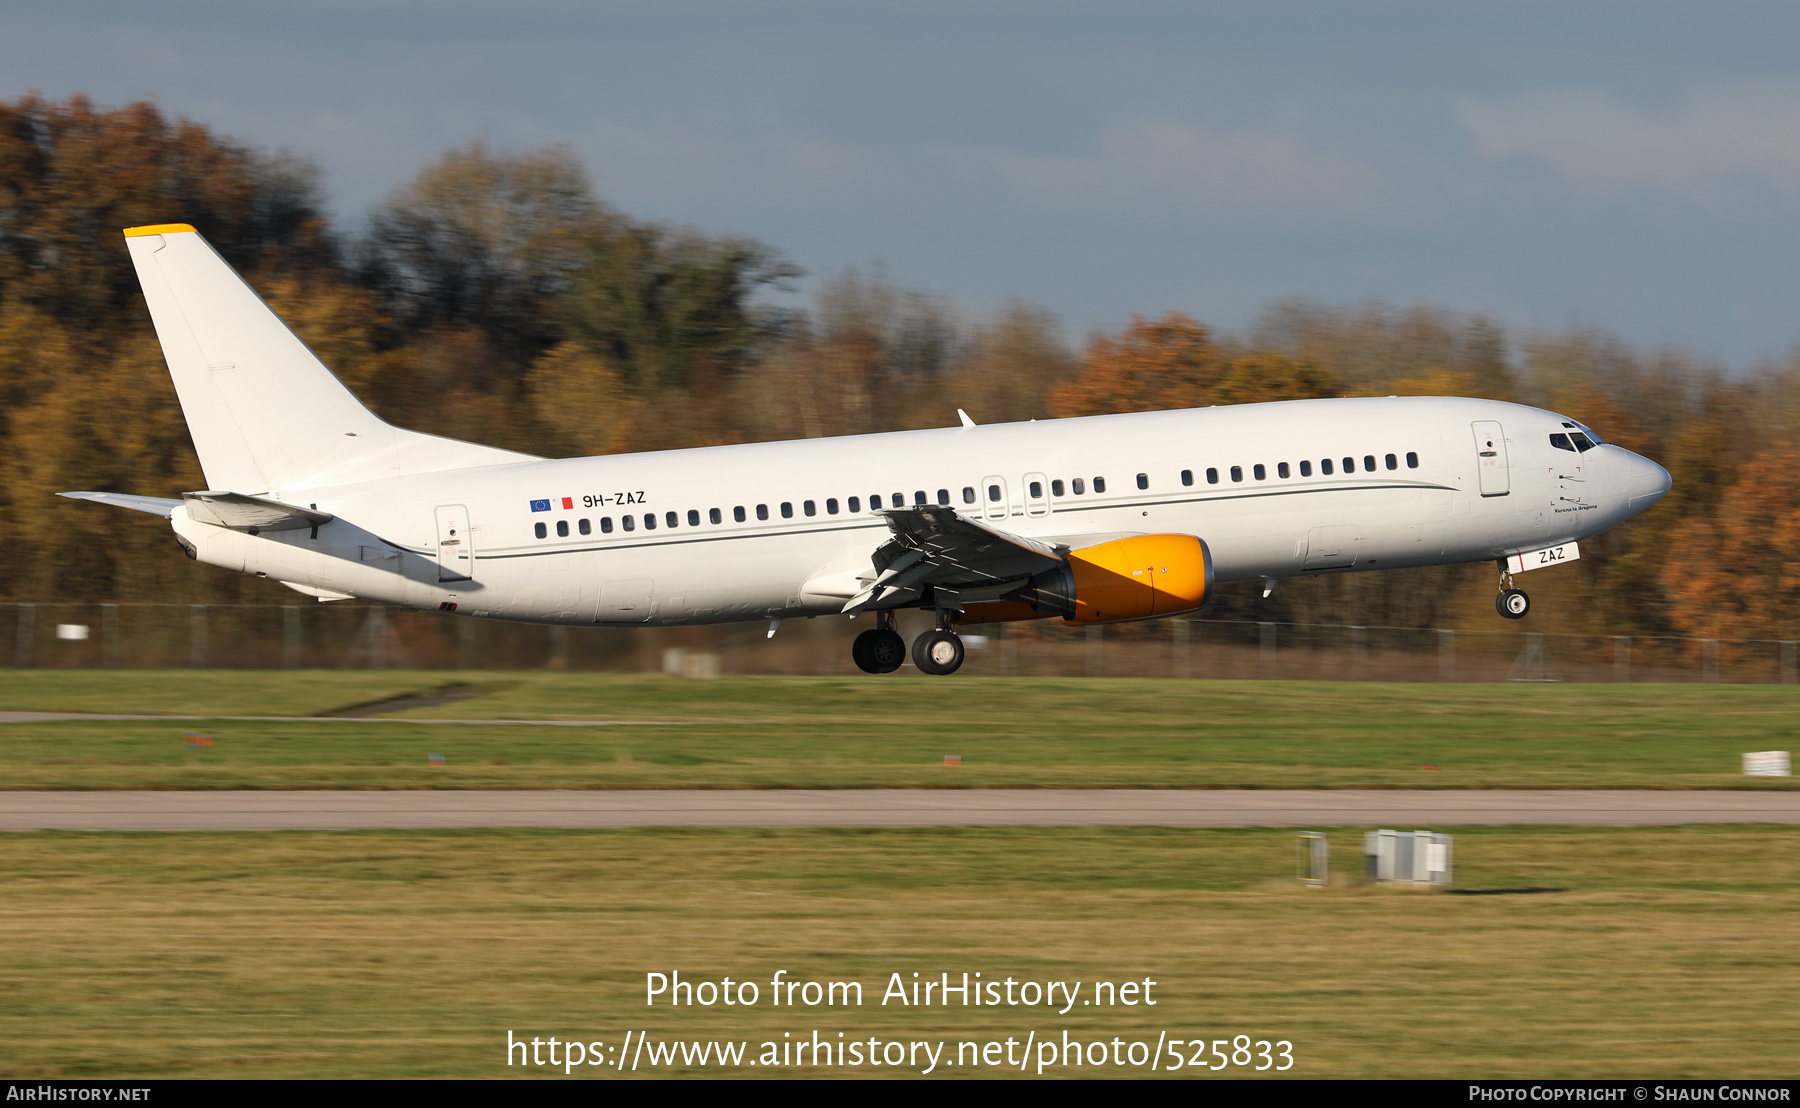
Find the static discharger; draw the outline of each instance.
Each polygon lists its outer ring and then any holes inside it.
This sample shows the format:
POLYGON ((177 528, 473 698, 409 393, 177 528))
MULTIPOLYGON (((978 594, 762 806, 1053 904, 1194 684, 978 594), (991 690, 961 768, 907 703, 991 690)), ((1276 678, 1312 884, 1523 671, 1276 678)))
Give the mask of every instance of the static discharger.
POLYGON ((211 749, 214 744, 213 736, 190 734, 184 734, 182 738, 182 746, 187 749, 211 749))
POLYGON ((447 765, 447 756, 440 754, 430 754, 427 761, 432 765, 447 765))
POLYGON ((943 764, 948 765, 960 766, 962 763, 962 755, 944 755, 943 764))

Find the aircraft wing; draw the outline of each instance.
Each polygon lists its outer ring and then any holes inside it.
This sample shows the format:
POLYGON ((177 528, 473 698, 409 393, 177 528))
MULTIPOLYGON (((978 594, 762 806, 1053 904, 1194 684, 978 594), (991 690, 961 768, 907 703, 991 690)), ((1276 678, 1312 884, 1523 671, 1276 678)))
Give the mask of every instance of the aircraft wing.
POLYGON ((55 494, 62 497, 103 503, 166 517, 181 504, 181 500, 99 491, 74 491, 55 494))
POLYGON ((1034 575, 1060 566, 1067 548, 1006 532, 947 507, 927 505, 882 511, 894 536, 872 555, 877 577, 848 601, 842 611, 852 615, 907 590, 929 585, 957 591, 965 600, 986 599, 990 591, 996 597, 1034 575))
POLYGON ((293 530, 316 527, 329 522, 334 518, 332 514, 295 506, 269 499, 232 492, 201 491, 183 493, 191 519, 253 534, 262 531, 293 530))

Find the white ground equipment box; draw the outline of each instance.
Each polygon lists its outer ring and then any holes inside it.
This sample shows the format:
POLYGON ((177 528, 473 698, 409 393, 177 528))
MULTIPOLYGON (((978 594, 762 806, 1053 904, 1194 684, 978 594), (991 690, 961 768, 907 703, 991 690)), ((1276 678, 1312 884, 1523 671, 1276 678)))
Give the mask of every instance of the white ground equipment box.
POLYGON ((1451 882, 1452 860, 1452 836, 1423 830, 1408 832, 1383 829, 1365 833, 1364 847, 1369 877, 1377 882, 1422 885, 1447 885, 1451 882))

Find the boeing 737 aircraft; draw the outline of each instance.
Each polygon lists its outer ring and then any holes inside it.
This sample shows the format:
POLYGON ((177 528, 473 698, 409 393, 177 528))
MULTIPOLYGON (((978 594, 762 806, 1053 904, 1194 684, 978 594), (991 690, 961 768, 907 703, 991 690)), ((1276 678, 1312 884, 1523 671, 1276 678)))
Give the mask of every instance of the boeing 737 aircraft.
POLYGON ((389 426, 354 397, 190 225, 133 227, 124 234, 209 487, 171 499, 94 491, 61 494, 163 515, 190 558, 276 581, 322 601, 356 598, 468 617, 579 625, 680 625, 832 615, 870 616, 852 651, 865 672, 893 672, 907 659, 894 613, 914 607, 934 612, 936 627, 915 639, 911 658, 922 673, 951 674, 963 662, 962 625, 1051 617, 1082 624, 1150 619, 1198 610, 1222 583, 1464 562, 1496 561, 1501 616, 1523 618, 1530 602, 1512 575, 1579 557, 1578 541, 1638 514, 1669 492, 1667 471, 1571 419, 1522 405, 1464 398, 1323 399, 978 426, 961 413, 960 427, 551 461, 389 426))

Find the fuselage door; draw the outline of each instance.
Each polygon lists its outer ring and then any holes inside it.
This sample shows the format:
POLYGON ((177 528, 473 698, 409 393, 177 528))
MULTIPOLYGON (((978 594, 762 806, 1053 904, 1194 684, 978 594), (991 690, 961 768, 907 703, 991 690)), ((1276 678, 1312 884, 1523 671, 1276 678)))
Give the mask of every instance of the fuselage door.
POLYGON ((1043 516, 1048 514, 1050 510, 1048 479, 1042 473, 1029 473, 1023 476, 1023 488, 1025 495, 1026 515, 1031 516, 1043 516))
POLYGON ((1476 421, 1472 424, 1477 452, 1480 495, 1484 497, 1503 496, 1509 494, 1509 466, 1504 435, 1501 425, 1496 421, 1476 421))
POLYGON ((472 579, 473 565, 473 546, 467 510, 463 505, 442 505, 435 509, 437 530, 438 556, 438 578, 440 582, 472 579))
POLYGON ((993 520, 1001 520, 1007 518, 1010 513, 1010 502, 1006 480, 999 476, 989 476, 982 479, 980 494, 986 518, 993 520))

